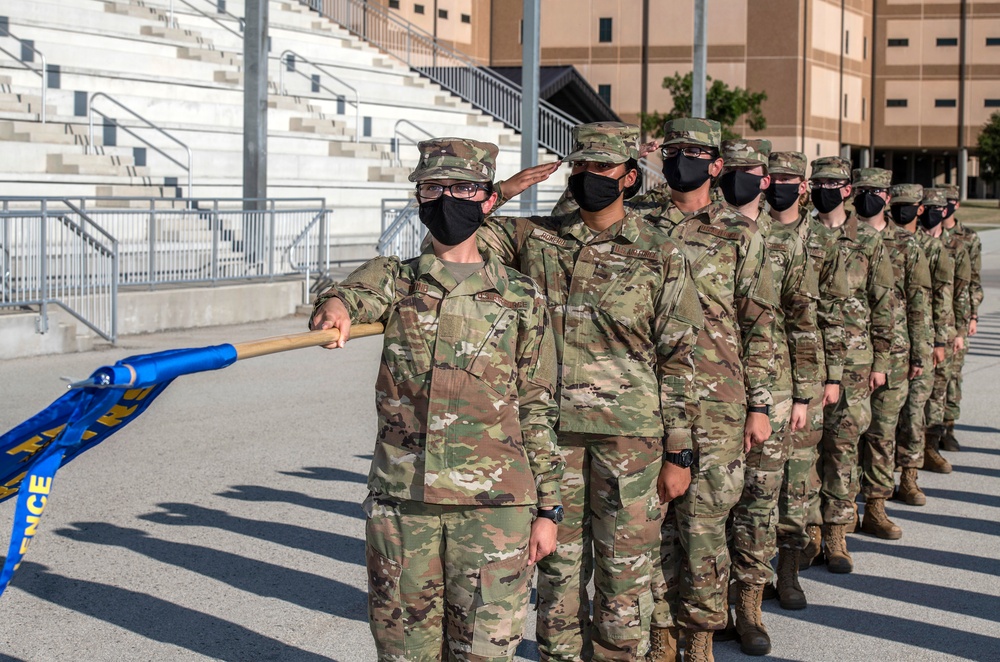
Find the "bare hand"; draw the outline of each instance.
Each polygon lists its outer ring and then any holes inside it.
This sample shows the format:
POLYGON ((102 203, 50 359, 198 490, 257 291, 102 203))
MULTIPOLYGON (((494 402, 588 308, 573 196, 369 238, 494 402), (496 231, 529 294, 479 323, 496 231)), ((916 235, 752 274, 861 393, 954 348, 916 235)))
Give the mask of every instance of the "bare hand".
POLYGON ((349 313, 341 300, 337 298, 329 298, 317 309, 310 320, 309 326, 310 330, 318 330, 336 328, 341 332, 338 340, 322 346, 327 349, 343 348, 350 336, 351 321, 349 313))
POLYGON ((748 453, 752 445, 758 445, 762 444, 771 436, 772 430, 770 420, 767 414, 751 412, 747 416, 745 424, 744 435, 744 449, 748 453))
POLYGON ((557 162, 543 164, 527 168, 519 172, 502 182, 502 195, 508 199, 512 199, 530 187, 548 179, 558 168, 563 161, 555 161, 557 162))
POLYGON ((953 353, 956 354, 960 352, 964 349, 964 338, 961 336, 956 336, 953 342, 953 353))
POLYGON ((968 335, 972 336, 976 335, 977 331, 977 320, 975 319, 970 320, 968 335))
POLYGON ((911 365, 909 369, 908 378, 910 381, 918 377, 922 376, 923 372, 923 367, 919 366, 911 365))
POLYGON ((945 347, 934 347, 932 357, 934 367, 941 363, 945 360, 945 347))
POLYGON ((825 408, 827 406, 839 402, 840 398, 840 384, 825 384, 821 406, 825 408))
POLYGON ((871 372, 869 379, 869 388, 870 392, 873 392, 880 387, 886 384, 886 373, 882 372, 871 372))
POLYGON ((807 424, 807 417, 808 403, 793 403, 790 419, 791 432, 795 432, 805 428, 807 424))
POLYGON ((529 539, 529 565, 533 565, 534 563, 550 554, 556 549, 557 543, 557 525, 553 520, 543 517, 537 517, 533 522, 531 526, 531 531, 529 539))
POLYGON ((655 139, 648 142, 641 144, 639 148, 639 159, 643 158, 649 154, 655 152, 660 146, 659 142, 655 139))
POLYGON ((681 496, 686 493, 691 481, 691 467, 683 468, 670 462, 664 461, 657 480, 657 492, 661 504, 666 504, 676 498, 681 496))

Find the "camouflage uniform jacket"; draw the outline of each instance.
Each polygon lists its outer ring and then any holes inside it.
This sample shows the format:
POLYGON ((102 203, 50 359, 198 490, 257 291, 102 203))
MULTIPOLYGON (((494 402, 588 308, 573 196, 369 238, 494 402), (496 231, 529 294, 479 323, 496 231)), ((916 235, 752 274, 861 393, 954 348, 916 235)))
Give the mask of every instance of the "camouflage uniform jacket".
POLYGON ((932 292, 931 309, 932 313, 933 343, 934 347, 942 347, 951 342, 955 335, 954 323, 953 294, 954 262, 940 240, 919 229, 915 235, 925 254, 931 276, 932 292))
POLYGON ((734 403, 745 402, 750 406, 773 405, 771 392, 775 366, 776 345, 774 339, 775 311, 778 305, 771 269, 766 267, 768 263, 764 238, 753 221, 724 204, 714 203, 687 215, 672 204, 667 186, 662 186, 627 202, 651 223, 665 230, 683 249, 691 266, 705 318, 705 329, 699 336, 695 355, 696 375, 696 398, 703 400, 734 403))
POLYGON ((891 264, 887 256, 880 233, 865 223, 861 223, 853 213, 848 213, 848 218, 841 226, 832 229, 837 238, 846 271, 849 295, 844 304, 843 313, 847 344, 846 365, 871 365, 871 372, 887 372, 890 362, 890 352, 893 341, 893 277, 891 264))
POLYGON ((432 251, 402 263, 398 258, 374 258, 321 296, 320 301, 335 295, 343 301, 355 323, 382 322, 385 326, 384 345, 375 389, 379 431, 368 483, 371 492, 407 500, 446 505, 559 505, 562 464, 554 433, 559 410, 554 399, 555 347, 543 298, 533 281, 489 258, 483 268, 459 284, 432 251))
POLYGON ((963 240, 954 233, 954 228, 944 230, 941 236, 942 243, 953 259, 954 263, 953 302, 955 325, 955 334, 963 338, 967 336, 972 314, 972 308, 970 288, 972 277, 972 267, 970 257, 963 240))
POLYGON ((820 346, 817 324, 816 298, 810 296, 807 280, 807 254, 804 242, 795 230, 772 219, 763 212, 756 220, 765 237, 774 280, 781 305, 776 307, 774 339, 778 349, 772 388, 774 392, 791 392, 793 398, 810 398, 816 383, 820 381, 820 346))
POLYGON ((560 431, 606 435, 663 437, 667 451, 691 448, 691 421, 687 412, 695 410, 693 349, 702 318, 696 291, 682 252, 669 238, 631 213, 597 235, 587 227, 577 211, 563 217, 491 218, 479 231, 480 245, 537 281, 548 304, 560 364, 559 379, 560 431))
POLYGON ((895 298, 893 328, 895 336, 892 353, 897 354, 908 354, 908 365, 913 366, 930 366, 933 343, 931 325, 931 277, 927 259, 916 237, 910 232, 888 220, 886 226, 881 232, 886 251, 892 265, 895 298))
POLYGON ((969 254, 971 271, 970 293, 971 316, 978 317, 978 309, 982 302, 984 297, 981 281, 981 275, 982 257, 981 242, 976 232, 956 219, 956 224, 950 231, 963 241, 969 254))

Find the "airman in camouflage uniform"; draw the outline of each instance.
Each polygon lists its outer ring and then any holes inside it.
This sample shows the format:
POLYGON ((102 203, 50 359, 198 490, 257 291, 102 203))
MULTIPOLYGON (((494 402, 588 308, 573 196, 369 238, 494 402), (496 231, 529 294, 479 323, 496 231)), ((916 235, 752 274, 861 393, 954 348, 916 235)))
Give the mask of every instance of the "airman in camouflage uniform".
POLYGON ((798 580, 799 554, 810 543, 809 526, 816 530, 817 549, 810 559, 819 553, 819 528, 822 523, 819 494, 821 485, 817 465, 823 432, 823 403, 838 401, 846 349, 842 306, 847 294, 847 282, 835 236, 798 203, 800 196, 806 192, 807 156, 798 152, 772 152, 769 156, 769 172, 772 179, 767 192, 771 216, 774 222, 797 234, 806 248, 806 271, 803 285, 804 295, 815 304, 810 307, 821 334, 822 348, 814 354, 804 353, 803 363, 813 355, 817 365, 811 382, 795 387, 796 397, 807 399, 806 426, 799 430, 790 430, 787 455, 778 507, 777 543, 779 548, 777 575, 780 605, 787 609, 802 609, 808 604, 798 580))
POLYGON ((862 490, 866 503, 861 530, 885 539, 899 539, 903 531, 887 517, 884 502, 893 495, 897 421, 907 396, 909 380, 931 367, 930 289, 931 283, 927 261, 914 234, 885 218, 885 203, 889 201, 892 172, 881 168, 866 168, 854 171, 853 185, 856 211, 871 227, 880 232, 892 267, 894 287, 893 326, 894 337, 886 383, 873 392, 871 398, 871 424, 861 438, 862 490))
POLYGON ((825 409, 822 454, 822 505, 828 568, 831 572, 851 572, 854 566, 846 545, 846 528, 856 517, 855 500, 859 486, 858 473, 858 453, 860 438, 871 422, 870 393, 885 383, 892 341, 892 268, 879 233, 844 209, 844 201, 850 194, 851 164, 841 157, 826 157, 812 161, 812 198, 821 221, 836 233, 847 275, 849 295, 843 307, 847 349, 840 400, 825 409))
POLYGON ((771 651, 769 635, 762 622, 761 607, 764 586, 770 582, 773 574, 770 563, 776 551, 777 504, 783 480, 791 431, 805 428, 807 411, 813 385, 819 381, 819 342, 817 323, 816 299, 810 296, 806 280, 807 255, 803 239, 796 230, 760 213, 764 190, 771 183, 768 169, 769 141, 741 140, 722 142, 724 169, 719 185, 728 202, 757 223, 765 238, 772 273, 780 304, 775 310, 774 341, 776 345, 775 368, 771 392, 774 403, 771 412, 772 435, 763 444, 755 445, 746 453, 745 480, 742 495, 732 512, 732 565, 737 587, 736 628, 744 653, 763 656, 771 651))
MULTIPOLYGON (((963 349, 971 321, 972 305, 970 291, 972 272, 970 256, 963 241, 945 228, 943 222, 931 232, 940 231, 940 238, 945 250, 954 262, 953 294, 954 338, 945 346, 945 358, 935 366, 933 386, 926 407, 926 446, 940 451, 942 439, 945 433, 944 420, 948 387, 958 357, 963 349)), ((942 188, 925 189, 925 206, 929 206, 931 197, 937 202, 943 202, 943 205, 934 205, 942 210, 942 218, 947 219, 947 190, 942 188)), ((925 468, 944 473, 951 472, 951 464, 942 458, 941 462, 925 463, 925 468)))
MULTIPOLYGON (((932 365, 926 366, 924 371, 910 380, 908 395, 897 426, 897 450, 896 463, 903 470, 897 497, 910 505, 923 506, 927 499, 917 484, 917 468, 951 469, 935 447, 926 444, 926 404, 930 396, 934 379, 934 368, 944 360, 946 347, 952 343, 955 336, 953 298, 954 263, 941 241, 922 226, 914 233, 927 259, 932 285, 931 310, 931 324, 933 336, 932 365)), ((926 206, 943 207, 947 203, 936 195, 929 197, 924 188, 916 184, 904 184, 892 188, 892 212, 894 221, 909 229, 917 228, 918 219, 926 218, 926 206), (919 215, 911 218, 903 215, 908 210, 919 215)))
MULTIPOLYGON (((661 516, 657 485, 664 453, 689 452, 693 444, 689 412, 695 411, 693 350, 703 317, 684 253, 667 235, 624 207, 625 190, 634 184, 639 130, 637 126, 615 123, 595 123, 574 128, 574 152, 565 158, 574 168, 568 185, 580 207, 564 217, 491 218, 480 233, 480 242, 504 261, 538 280, 551 314, 560 365, 558 400, 560 405, 559 446, 567 465, 561 489, 567 517, 560 526, 558 550, 539 564, 537 637, 542 660, 576 660, 588 658, 587 638, 593 643, 593 660, 635 660, 646 653, 652 602, 650 584, 661 516), (592 573, 594 581, 593 617, 587 594, 592 573)), ((685 480, 675 493, 685 490, 691 473, 684 469, 685 480)), ((661 498, 673 496, 661 488, 661 498)))
POLYGON ((368 481, 366 550, 370 622, 380 660, 510 660, 520 640, 530 592, 530 564, 555 547, 556 525, 541 515, 532 523, 533 511, 548 513, 559 506, 562 463, 556 445, 556 351, 543 295, 534 282, 490 257, 480 258, 471 232, 457 244, 446 243, 433 214, 424 215, 426 200, 442 202, 444 227, 456 230, 444 197, 488 208, 493 198, 489 189, 497 147, 454 137, 420 142, 421 160, 410 181, 417 181, 422 215, 434 235, 433 248, 416 259, 375 258, 318 298, 311 328, 339 327, 346 341, 352 323, 383 322, 386 336, 375 390, 379 431, 368 481))
POLYGON ((969 331, 962 348, 956 355, 952 369, 952 374, 947 386, 947 396, 944 417, 944 432, 941 439, 942 450, 953 451, 960 451, 960 446, 954 435, 954 426, 960 414, 962 375, 970 337, 976 335, 978 320, 978 309, 983 299, 983 291, 981 283, 981 243, 977 233, 960 222, 955 216, 955 210, 960 206, 958 186, 951 185, 946 188, 946 196, 950 212, 943 222, 946 231, 961 240, 969 255, 971 278, 969 283, 970 315, 969 331))
POLYGON ((664 127, 664 170, 670 189, 659 187, 629 202, 650 222, 663 229, 681 245, 690 263, 705 316, 705 329, 699 336, 695 352, 697 413, 694 429, 696 448, 692 483, 686 494, 670 504, 663 524, 659 576, 653 580, 656 598, 651 659, 674 659, 679 626, 686 631, 688 657, 711 656, 712 631, 726 627, 729 568, 726 521, 744 488, 744 443, 762 444, 770 436, 769 409, 774 403, 770 390, 775 367, 774 319, 777 302, 763 236, 754 222, 723 204, 709 202, 710 179, 719 175, 723 166, 719 154, 722 130, 716 121, 686 118, 668 121, 664 127))

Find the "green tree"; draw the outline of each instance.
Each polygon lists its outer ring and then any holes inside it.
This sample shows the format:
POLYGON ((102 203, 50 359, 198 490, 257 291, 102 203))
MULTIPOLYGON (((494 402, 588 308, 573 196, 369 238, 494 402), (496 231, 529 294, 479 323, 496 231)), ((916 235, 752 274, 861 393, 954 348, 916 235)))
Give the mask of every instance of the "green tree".
MULTIPOLYGON (((977 146, 980 169, 980 176, 987 182, 1000 182, 1000 111, 995 111, 982 129, 977 142, 977 146)), ((995 186, 994 192, 1000 199, 1000 186, 995 186)))
MULTIPOLYGON (((766 128, 767 122, 760 105, 768 98, 765 92, 752 92, 739 87, 731 88, 723 82, 706 76, 706 116, 721 123, 723 139, 733 139, 741 137, 732 131, 732 127, 742 116, 746 115, 748 124, 754 131, 760 131, 766 128)), ((662 126, 665 120, 691 116, 693 73, 689 72, 685 75, 678 74, 664 78, 662 86, 672 94, 673 108, 669 113, 663 114, 656 112, 641 115, 642 129, 646 133, 659 138, 662 134, 662 126)))

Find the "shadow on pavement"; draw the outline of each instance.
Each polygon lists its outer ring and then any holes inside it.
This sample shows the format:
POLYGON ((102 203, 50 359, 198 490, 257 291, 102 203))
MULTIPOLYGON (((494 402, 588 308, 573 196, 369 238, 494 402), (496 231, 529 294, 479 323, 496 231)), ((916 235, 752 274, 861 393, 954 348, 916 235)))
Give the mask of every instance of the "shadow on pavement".
POLYGON ((280 474, 294 477, 298 477, 318 480, 351 482, 363 484, 367 484, 367 475, 354 472, 338 468, 328 467, 305 467, 299 471, 279 471, 280 474))
MULTIPOLYGON (((954 473, 970 473, 995 478, 1000 478, 1000 469, 965 465, 960 465, 952 463, 954 473)), ((946 458, 950 457, 954 458, 955 454, 944 453, 946 458)))
MULTIPOLYGON (((979 426, 956 423, 955 426, 955 430, 972 432, 993 433, 1000 433, 1000 428, 985 426, 979 426)), ((1000 454, 1000 449, 984 449, 980 448, 974 449, 969 449, 978 452, 988 452, 992 451, 996 453, 1000 454)), ((965 449, 964 444, 962 449, 965 449)))
POLYGON ((121 527, 106 523, 76 522, 69 528, 57 529, 56 534, 77 541, 123 547, 165 564, 177 566, 251 593, 265 597, 274 598, 312 610, 348 619, 367 621, 366 605, 367 601, 366 593, 348 585, 322 576, 285 567, 206 547, 158 539, 141 530, 121 527))
MULTIPOLYGON (((865 635, 970 659, 983 660, 989 651, 996 651, 1000 643, 1000 639, 921 621, 907 619, 863 610, 832 606, 810 604, 806 610, 782 612, 786 616, 856 634, 865 635)), ((913 595, 906 595, 903 600, 912 600, 913 595)), ((862 587, 865 592, 875 594, 876 590, 866 590, 862 587)), ((874 578, 858 576, 859 579, 870 580, 874 578)), ((852 659, 851 654, 845 654, 845 659, 852 659)), ((838 579, 853 575, 837 575, 838 579)))
POLYGON ((993 520, 987 520, 910 510, 894 509, 892 513, 893 518, 915 521, 951 529, 955 529, 972 533, 980 533, 995 536, 1000 536, 1000 522, 993 520))
MULTIPOLYGON (((1000 455, 1000 448, 989 448, 973 446, 962 444, 962 452, 971 453, 978 453, 990 455, 1000 455)), ((1000 434, 1000 429, 996 431, 1000 434)))
POLYGON ((104 584, 53 574, 43 565, 27 562, 22 565, 13 583, 18 589, 49 602, 112 624, 150 639, 179 647, 211 658, 235 662, 265 659, 295 660, 305 662, 326 662, 329 658, 289 645, 228 621, 145 594, 104 584))
POLYGON ((334 499, 322 499, 298 492, 251 485, 232 486, 226 491, 216 494, 222 497, 251 502, 273 502, 288 503, 329 513, 362 519, 364 515, 360 502, 351 502, 334 499))
POLYGON ((979 493, 937 488, 921 488, 928 498, 940 499, 944 499, 980 505, 989 507, 1000 508, 1000 495, 986 494, 979 493))
POLYGON ((143 520, 160 524, 216 528, 314 553, 348 563, 364 565, 365 553, 363 540, 333 532, 314 529, 288 524, 247 519, 233 516, 223 511, 182 503, 162 503, 157 505, 165 511, 138 516, 143 520))
MULTIPOLYGON (((995 559, 935 549, 897 544, 884 542, 873 538, 855 536, 850 539, 848 544, 851 551, 874 553, 889 557, 939 566, 996 576, 1000 576, 1000 564, 995 559)), ((811 578, 815 575, 811 573, 803 576, 811 578)))

